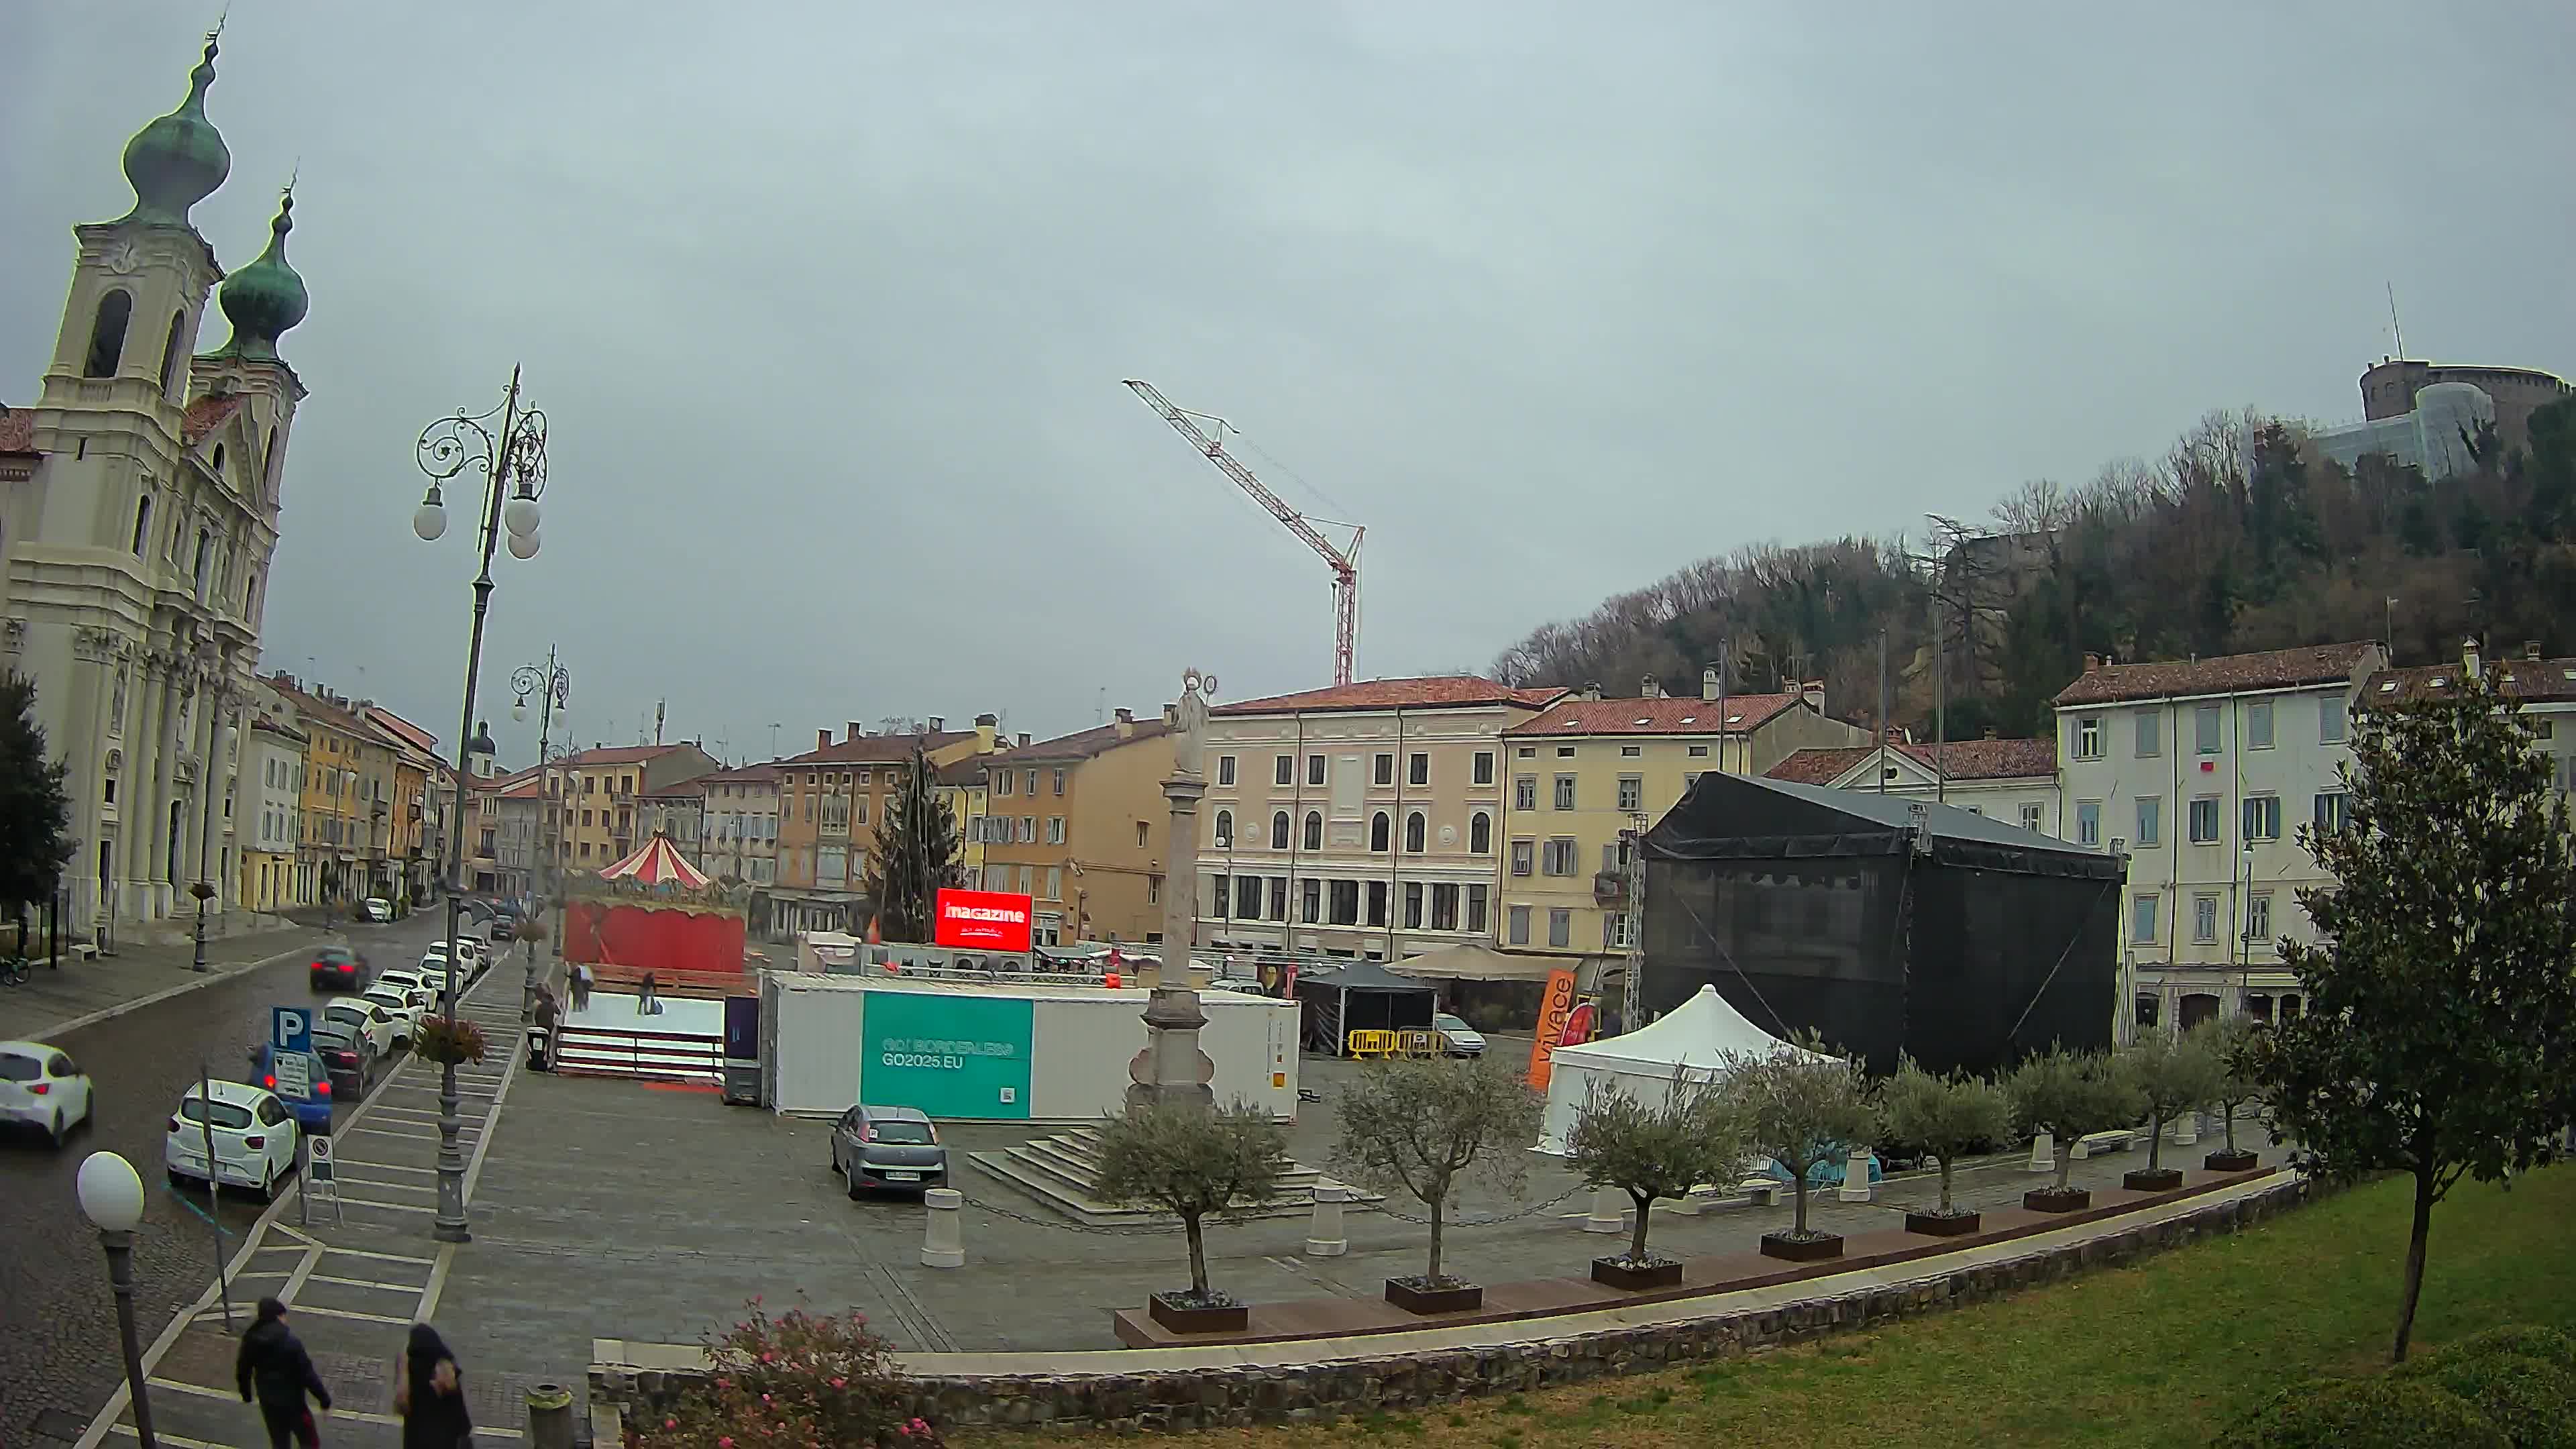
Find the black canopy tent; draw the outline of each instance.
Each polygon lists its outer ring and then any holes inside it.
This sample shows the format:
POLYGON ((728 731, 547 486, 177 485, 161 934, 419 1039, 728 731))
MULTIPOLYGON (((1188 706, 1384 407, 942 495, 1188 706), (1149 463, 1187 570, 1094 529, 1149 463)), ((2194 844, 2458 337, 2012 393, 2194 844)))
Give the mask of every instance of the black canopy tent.
POLYGON ((2117 927, 2125 861, 1954 807, 1876 793, 1710 773, 1646 835, 1641 1004, 1652 1014, 1674 1009, 1707 983, 1763 1029, 1782 1035, 1813 1028, 1837 1048, 1861 1053, 1874 1073, 1892 1072, 1902 1051, 1933 1071, 1996 1071, 2054 1043, 2093 1049, 2110 1045, 2117 1006, 2117 927))
POLYGON ((1437 989, 1427 981, 1393 974, 1374 961, 1359 960, 1333 970, 1299 975, 1295 989, 1300 1002, 1303 1045, 1308 1049, 1337 1056, 1346 1054, 1349 1032, 1372 1029, 1401 1030, 1430 1028, 1435 1008, 1437 989))

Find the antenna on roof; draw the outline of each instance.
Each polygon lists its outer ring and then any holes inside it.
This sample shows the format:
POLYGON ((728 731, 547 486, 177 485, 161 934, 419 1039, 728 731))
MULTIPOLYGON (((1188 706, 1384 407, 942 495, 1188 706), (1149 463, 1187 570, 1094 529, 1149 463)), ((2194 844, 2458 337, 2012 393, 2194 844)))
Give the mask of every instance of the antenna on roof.
POLYGON ((2392 324, 2392 332, 2398 357, 2402 359, 2406 357, 2402 336, 2402 326, 2399 322, 2398 311, 2393 292, 2393 281, 2385 283, 2392 324))

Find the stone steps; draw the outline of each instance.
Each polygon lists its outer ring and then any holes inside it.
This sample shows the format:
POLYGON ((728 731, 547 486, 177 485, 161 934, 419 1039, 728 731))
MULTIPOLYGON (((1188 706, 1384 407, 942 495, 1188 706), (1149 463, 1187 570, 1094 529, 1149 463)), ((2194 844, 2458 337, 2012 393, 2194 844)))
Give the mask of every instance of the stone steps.
MULTIPOLYGON (((1059 1213, 1090 1226, 1134 1225, 1175 1221, 1160 1210, 1109 1204, 1097 1192, 1100 1162, 1097 1130, 1082 1128, 1001 1149, 969 1152, 966 1158, 987 1174, 1059 1213)), ((1282 1178, 1281 1189, 1268 1202, 1242 1215, 1253 1217, 1283 1217, 1304 1214, 1312 1207, 1312 1188, 1329 1179, 1317 1168, 1293 1162, 1282 1178)), ((1382 1195, 1356 1193, 1351 1207, 1363 1208, 1382 1201, 1382 1195)))

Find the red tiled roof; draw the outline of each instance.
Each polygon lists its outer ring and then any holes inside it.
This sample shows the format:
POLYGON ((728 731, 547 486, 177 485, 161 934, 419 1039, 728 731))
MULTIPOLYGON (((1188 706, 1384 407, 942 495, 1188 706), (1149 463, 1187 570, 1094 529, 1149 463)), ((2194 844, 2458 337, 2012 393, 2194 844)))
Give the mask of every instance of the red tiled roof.
POLYGON ((182 440, 185 445, 193 446, 211 433, 242 408, 246 400, 244 394, 204 395, 188 404, 182 418, 182 440))
POLYGON ((2349 680, 2377 647, 2367 641, 2267 651, 2197 660, 2102 665, 2089 669, 2057 695, 2052 703, 2061 707, 2302 687, 2349 680))
MULTIPOLYGON (((1623 698, 1592 701, 1566 697, 1547 706, 1543 712, 1504 731, 1514 736, 1719 734, 1719 703, 1694 697, 1623 698)), ((1724 703, 1725 733, 1744 733, 1758 728, 1802 699, 1794 694, 1730 695, 1724 703)))
POLYGON ((1375 680, 1219 705, 1210 712, 1217 715, 1243 715, 1412 708, 1469 707, 1500 704, 1543 705, 1567 692, 1561 687, 1514 688, 1479 676, 1461 675, 1375 680))
POLYGON ((33 431, 33 414, 30 410, 0 407, 0 454, 34 454, 33 431))
POLYGON ((1091 758, 1118 746, 1163 737, 1171 728, 1160 717, 1134 721, 1130 733, 1122 736, 1114 723, 1011 749, 1005 762, 1037 762, 1091 758))
MULTIPOLYGON (((1928 743, 1894 743, 1892 750, 1932 771, 1938 758, 1940 774, 1951 781, 2055 777, 2056 747, 2054 739, 1982 739, 1950 742, 1939 747, 1928 743)), ((1770 778, 1825 786, 1874 754, 1875 746, 1799 749, 1764 773, 1770 778)))
POLYGON ((688 788, 695 789, 713 785, 742 784, 760 785, 774 783, 777 772, 776 766, 770 763, 756 763, 696 777, 686 783, 688 788))
POLYGON ((934 750, 977 738, 974 731, 945 731, 890 735, 861 735, 775 762, 781 767, 852 763, 881 763, 909 760, 917 745, 926 750, 934 750))
POLYGON ((347 735, 363 737, 372 733, 361 719, 346 707, 336 704, 286 681, 285 677, 273 677, 266 681, 302 714, 311 716, 327 726, 347 735))
POLYGON ((936 784, 954 787, 971 787, 988 783, 991 765, 1000 757, 992 754, 970 756, 941 768, 934 779, 936 784))
POLYGON ((640 763, 649 761, 684 747, 678 744, 626 747, 600 747, 578 752, 555 762, 561 767, 586 767, 640 763))
MULTIPOLYGON (((2503 694, 2526 701, 2576 701, 2576 658, 2507 658, 2488 663, 2503 694)), ((2459 684, 2464 671, 2460 663, 2383 670, 2370 677, 2361 698, 2363 707, 2415 699, 2444 697, 2459 684)))

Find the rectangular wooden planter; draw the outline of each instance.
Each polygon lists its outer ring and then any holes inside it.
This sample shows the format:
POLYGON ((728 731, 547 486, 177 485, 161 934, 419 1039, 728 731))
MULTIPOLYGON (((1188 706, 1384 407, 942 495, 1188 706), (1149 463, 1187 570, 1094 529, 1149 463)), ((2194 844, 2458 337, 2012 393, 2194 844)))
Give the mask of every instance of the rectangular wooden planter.
POLYGON ((1384 1281, 1384 1298, 1389 1303, 1410 1313, 1429 1314, 1469 1311, 1482 1307, 1484 1291, 1480 1285, 1463 1284, 1434 1288, 1418 1288, 1398 1278, 1384 1281))
POLYGON ((1908 1211, 1905 1216, 1905 1230, 1910 1233, 1930 1236, 1949 1237, 1970 1235, 1980 1231, 1981 1215, 1973 1212, 1949 1215, 1908 1211))
POLYGON ((1830 1234, 1810 1240, 1795 1240, 1776 1234, 1764 1234, 1760 1241, 1760 1252, 1764 1255, 1790 1262, 1811 1262, 1841 1257, 1843 1249, 1842 1236, 1830 1234))
POLYGON ((2220 1150, 2207 1155, 2204 1160, 2204 1169, 2213 1172, 2236 1172, 2249 1171, 2259 1165, 2259 1156, 2254 1152, 2242 1150, 2232 1151, 2220 1150))
POLYGON ((1591 1260, 1591 1277, 1593 1281, 1621 1289, 1640 1290, 1676 1286, 1682 1281, 1684 1264, 1679 1260, 1659 1260, 1642 1267, 1630 1267, 1613 1258, 1602 1257, 1591 1260))
POLYGON ((1157 1293, 1149 1297, 1148 1312, 1156 1322, 1176 1333, 1203 1333, 1242 1332, 1248 1329, 1249 1305, 1239 1303, 1223 1306, 1191 1306, 1173 1302, 1165 1295, 1157 1293))
POLYGON ((2182 1185, 2184 1174, 2179 1168, 2134 1169, 2123 1174, 2122 1186, 2129 1191, 2162 1192, 2174 1190, 2182 1185))
POLYGON ((2071 1188, 2061 1192, 2051 1187, 2026 1191, 2022 1205, 2028 1212, 2065 1213, 2087 1210, 2091 1205, 2091 1193, 2087 1190, 2071 1188))

